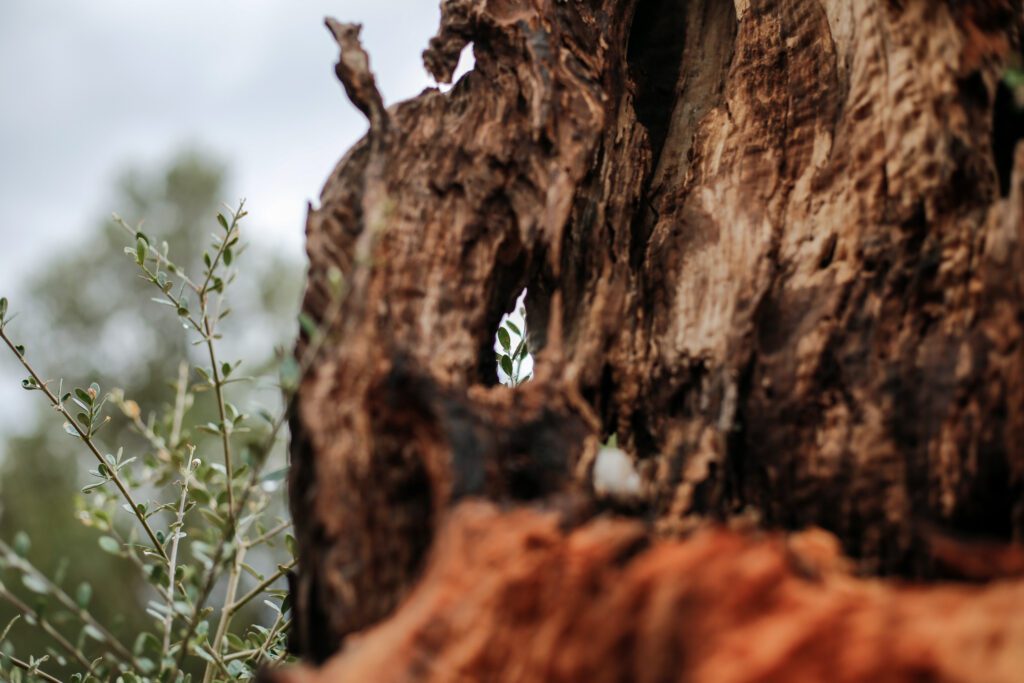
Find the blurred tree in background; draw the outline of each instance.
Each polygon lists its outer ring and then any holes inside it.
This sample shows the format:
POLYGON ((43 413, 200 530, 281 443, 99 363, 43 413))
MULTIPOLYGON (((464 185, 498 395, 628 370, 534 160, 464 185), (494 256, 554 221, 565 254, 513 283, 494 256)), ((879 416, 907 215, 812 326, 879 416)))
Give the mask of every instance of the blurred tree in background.
MULTIPOLYGON (((29 296, 12 304, 21 313, 15 324, 17 336, 28 341, 29 352, 47 379, 63 378, 66 387, 97 382, 105 389, 119 387, 145 411, 170 404, 175 397, 170 381, 177 376, 180 360, 200 357, 176 317, 150 302, 152 291, 122 250, 135 239, 110 219, 100 222, 73 244, 55 245, 25 289, 29 296)), ((142 611, 148 586, 127 560, 101 551, 97 545, 98 533, 75 520, 86 468, 94 465, 78 441, 69 438, 61 429, 61 419, 34 393, 23 398, 38 410, 24 434, 8 438, 0 447, 0 537, 9 542, 24 533, 30 540, 29 559, 51 577, 60 577, 64 564, 65 586, 92 585, 92 612, 126 642, 152 618, 142 611)), ((158 243, 167 240, 174 261, 197 273, 201 271, 201 259, 226 190, 225 166, 197 151, 180 152, 160 173, 126 172, 119 183, 113 205, 131 226, 144 220, 144 229, 158 243)), ((261 376, 273 359, 274 346, 291 343, 303 277, 302 265, 252 245, 245 256, 248 263, 231 289, 232 314, 223 322, 224 354, 230 361, 245 358, 247 374, 261 376)), ((236 402, 277 410, 281 400, 276 386, 242 382, 231 387, 236 402)), ((130 422, 114 408, 112 421, 99 438, 107 447, 146 448, 144 441, 130 431, 130 422)), ((53 649, 47 636, 21 622, 9 634, 19 651, 41 654, 53 649)), ((5 586, 38 609, 33 594, 5 576, 5 586)), ((18 611, 0 603, 0 630, 18 611)), ((193 407, 193 413, 214 415, 213 403, 206 399, 193 407)), ((206 440, 196 438, 200 458, 206 440)))

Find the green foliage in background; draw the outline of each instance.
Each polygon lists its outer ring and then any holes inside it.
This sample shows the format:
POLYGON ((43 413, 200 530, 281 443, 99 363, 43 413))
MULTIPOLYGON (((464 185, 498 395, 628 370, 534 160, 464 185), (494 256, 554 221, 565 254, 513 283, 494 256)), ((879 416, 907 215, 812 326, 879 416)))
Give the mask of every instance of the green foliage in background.
POLYGON ((533 378, 528 338, 525 290, 520 295, 514 313, 503 316, 496 334, 494 347, 498 369, 498 378, 501 383, 514 388, 533 378), (518 324, 512 320, 513 316, 518 320, 518 324))
MULTIPOLYGON (((203 671, 205 679, 247 679, 258 663, 282 656, 287 619, 280 578, 292 560, 285 541, 289 529, 281 489, 285 462, 280 435, 289 387, 279 387, 274 346, 290 345, 302 279, 301 267, 244 247, 240 236, 243 208, 218 216, 217 202, 224 190, 224 169, 197 154, 185 153, 160 174, 126 173, 116 202, 129 220, 105 224, 71 244, 56 246, 36 270, 15 320, 9 303, 2 315, 4 335, 36 374, 26 378, 27 398, 39 404, 39 416, 25 434, 6 440, 0 480, 0 678, 41 677, 115 679, 175 680, 189 672, 203 671), (40 673, 25 673, 39 663, 40 673)), ((286 367, 292 385, 296 369, 291 361, 286 367)))

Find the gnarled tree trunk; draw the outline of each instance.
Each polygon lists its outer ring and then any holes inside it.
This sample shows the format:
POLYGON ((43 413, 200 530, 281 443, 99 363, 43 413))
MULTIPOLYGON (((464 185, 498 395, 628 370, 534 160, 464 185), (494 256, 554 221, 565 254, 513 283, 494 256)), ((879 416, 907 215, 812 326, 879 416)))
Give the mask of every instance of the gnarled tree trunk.
MULTIPOLYGON (((475 561, 470 543, 433 544, 440 528, 456 539, 476 517, 449 512, 466 497, 554 511, 572 528, 603 507, 590 492, 590 471, 600 443, 614 433, 641 473, 644 494, 627 512, 648 522, 625 536, 681 538, 710 522, 786 530, 821 527, 835 534, 860 573, 933 580, 961 572, 981 579, 996 569, 968 564, 956 535, 1011 543, 1024 530, 1024 152, 1012 168, 997 166, 993 138, 1007 139, 993 107, 1004 62, 1019 47, 1020 0, 445 0, 440 30, 423 57, 438 81, 450 79, 461 51, 472 42, 477 66, 448 93, 433 91, 385 110, 354 26, 328 22, 342 50, 336 73, 372 127, 333 172, 307 225, 311 271, 304 311, 330 328, 311 374, 303 380, 295 416, 291 496, 301 555, 294 588, 296 646, 309 658, 322 661, 348 637, 386 619, 422 579, 418 595, 366 641, 395 671, 376 680, 425 680, 474 619, 446 620, 445 603, 421 597, 430 586, 488 584, 529 595, 523 602, 481 599, 476 614, 498 632, 511 619, 558 630, 580 647, 596 637, 542 591, 575 595, 574 577, 551 577, 560 564, 539 560, 514 581, 494 562, 475 561), (514 390, 497 384, 492 346, 498 322, 525 286, 537 377, 514 390), (417 637, 398 637, 414 608, 449 626, 417 637), (345 275, 341 299, 331 298, 333 268, 345 275)), ((627 553, 597 551, 598 573, 645 594, 683 594, 677 574, 631 567, 657 554, 626 544, 627 553)), ((622 652, 664 654, 698 634, 681 629, 678 619, 630 616, 613 629, 622 652)), ((572 680, 592 669, 557 676, 552 653, 522 643, 534 668, 514 669, 515 656, 447 677, 572 680)), ((889 609, 872 595, 889 590, 899 615, 930 614, 922 596, 867 582, 844 596, 869 611, 889 609)), ((995 633, 1008 653, 1024 648, 1021 624, 998 615, 960 639, 995 633)), ((759 677, 713 678, 689 658, 636 681, 695 675, 697 680, 765 680, 759 677)), ((975 611, 992 594, 935 588, 934 601, 956 598, 975 611)), ((923 671, 954 681, 957 670, 924 658, 892 678, 923 671)), ((496 512, 489 522, 511 548, 532 547, 496 512)), ((808 590, 806 621, 833 599, 830 585, 808 590)), ((580 606, 580 619, 614 620, 629 607, 609 598, 598 616, 580 606)), ((710 588, 695 594, 707 611, 732 597, 710 588)), ((726 535, 720 547, 746 547, 737 564, 762 546, 726 535)), ((572 535, 536 542, 558 556, 572 535)), ((803 580, 797 558, 777 584, 803 580)), ((830 634, 806 628, 808 638, 845 638, 839 626, 830 634)), ((754 620, 759 606, 723 611, 754 620)), ((1020 589, 1010 586, 1006 597, 1024 610, 1020 589)), ((813 669, 779 669, 798 680, 813 669)))

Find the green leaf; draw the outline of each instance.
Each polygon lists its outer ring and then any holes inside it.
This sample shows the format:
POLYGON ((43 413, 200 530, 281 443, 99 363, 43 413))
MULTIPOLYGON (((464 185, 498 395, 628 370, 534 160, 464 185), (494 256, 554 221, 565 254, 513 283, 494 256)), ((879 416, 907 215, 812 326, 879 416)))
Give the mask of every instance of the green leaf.
POLYGON ((32 574, 27 574, 22 576, 22 583, 32 592, 45 595, 49 592, 49 588, 44 581, 32 574))
POLYGON ((227 230, 229 229, 229 225, 227 220, 223 214, 217 213, 217 220, 223 229, 227 230))
POLYGON ((508 328, 518 336, 522 337, 522 333, 518 326, 517 326, 509 320, 505 323, 508 328))
POLYGON ((83 633, 95 640, 100 642, 104 642, 105 638, 103 634, 98 630, 94 627, 90 625, 86 625, 83 629, 83 633))
POLYGON ((65 582, 69 561, 67 557, 63 557, 59 560, 55 571, 49 577, 51 582, 57 585, 60 585, 65 582))
POLYGON ((115 555, 119 555, 121 552, 121 547, 118 541, 112 537, 108 536, 101 536, 98 540, 99 546, 106 552, 115 555))
POLYGON ((525 339, 520 341, 515 350, 512 352, 511 357, 514 360, 521 360, 525 355, 524 351, 526 346, 525 339))
POLYGON ((241 563, 241 568, 251 575, 254 578, 258 581, 263 581, 266 577, 258 571, 250 565, 246 563, 241 563))
POLYGON ((78 587, 76 594, 76 601, 79 606, 84 609, 87 608, 92 596, 92 588, 90 584, 86 582, 82 582, 78 587))
POLYGON ((500 343, 503 348, 507 351, 509 351, 511 346, 511 341, 509 333, 505 328, 499 327, 497 334, 500 343))
POLYGON ((6 314, 8 309, 8 299, 5 297, 0 297, 0 320, 2 320, 6 314))
POLYGON ((288 473, 289 467, 285 466, 267 473, 262 476, 261 481, 264 482, 271 482, 284 480, 288 473))
POLYGON ((1011 68, 1006 70, 1003 76, 1003 79, 1007 86, 1011 88, 1016 88, 1024 85, 1024 70, 1011 68))
POLYGON ((233 254, 231 249, 225 249, 223 253, 223 261, 226 266, 230 266, 232 262, 233 258, 233 254))
POLYGON ((513 363, 511 358, 507 355, 503 355, 500 362, 502 369, 509 378, 512 378, 513 374, 513 363))
POLYGON ((137 238, 136 251, 136 261, 139 266, 143 265, 146 259, 148 248, 147 242, 141 237, 137 238))
POLYGON ((249 673, 247 668, 244 663, 237 659, 234 659, 228 663, 227 667, 228 671, 228 674, 234 678, 240 678, 245 674, 249 673))
POLYGON ((29 551, 31 546, 30 538, 26 532, 22 531, 18 531, 15 535, 13 543, 13 547, 16 553, 20 556, 25 557, 29 551))
POLYGON ((136 638, 133 645, 133 653, 139 657, 144 651, 145 653, 147 646, 151 652, 159 653, 162 646, 160 641, 152 634, 146 631, 142 631, 136 638))
POLYGON ((300 367, 298 361, 291 355, 287 355, 282 361, 279 371, 281 386, 288 391, 297 388, 300 378, 300 367))

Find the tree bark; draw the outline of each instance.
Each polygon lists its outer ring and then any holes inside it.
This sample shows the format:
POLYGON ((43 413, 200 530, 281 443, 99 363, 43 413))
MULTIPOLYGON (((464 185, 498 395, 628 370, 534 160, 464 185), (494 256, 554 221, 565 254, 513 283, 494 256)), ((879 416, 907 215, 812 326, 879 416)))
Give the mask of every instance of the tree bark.
MULTIPOLYGON (((293 421, 291 499, 301 557, 293 588, 295 645, 305 656, 321 662, 350 635, 387 618, 420 580, 437 532, 466 497, 554 510, 569 528, 608 506, 591 491, 590 474, 600 444, 614 433, 643 478, 642 500, 619 512, 646 519, 645 536, 680 538, 710 522, 786 530, 821 527, 834 534, 861 574, 894 574, 918 580, 999 572, 970 564, 959 538, 1019 542, 1024 527, 1024 147, 1011 168, 997 165, 992 140, 1007 138, 993 112, 1000 75, 1024 24, 1019 0, 588 0, 444 0, 441 26, 423 59, 438 81, 449 81, 461 51, 472 43, 477 66, 447 94, 434 90, 385 110, 354 26, 327 22, 342 50, 336 73, 371 129, 334 170, 307 222, 310 277, 303 310, 327 328, 326 342, 301 387, 293 421), (492 346, 498 322, 525 286, 536 378, 514 390, 497 384, 492 346), (334 268, 345 276, 341 299, 331 294, 334 268)), ((470 562, 447 566, 437 546, 426 583, 439 583, 459 567, 480 582, 494 566, 470 562)), ((631 637, 670 635, 675 627, 637 620, 631 637)), ((541 601, 532 619, 568 619, 563 608, 541 601)), ((508 590, 553 589, 558 580, 540 575, 508 590)), ((1019 622, 1001 621, 995 630, 1023 646, 1019 622)), ((672 592, 674 573, 654 576, 672 592)), ((708 588, 708 610, 725 597, 708 588)), ((641 581, 625 569, 616 581, 641 581)))

